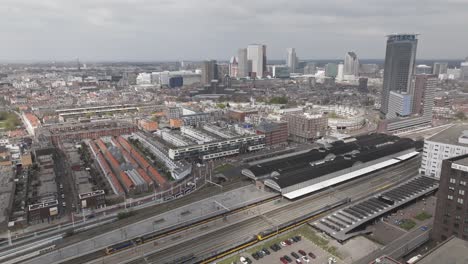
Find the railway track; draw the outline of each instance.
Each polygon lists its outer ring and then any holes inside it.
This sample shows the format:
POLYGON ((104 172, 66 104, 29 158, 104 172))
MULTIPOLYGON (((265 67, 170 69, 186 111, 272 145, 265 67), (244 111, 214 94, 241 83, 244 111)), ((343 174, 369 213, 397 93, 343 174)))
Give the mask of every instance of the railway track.
MULTIPOLYGON (((199 242, 197 237, 196 247, 190 247, 186 250, 196 252, 198 256, 205 255, 217 249, 222 248, 226 245, 237 244, 232 241, 240 241, 245 237, 245 233, 239 236, 238 228, 245 229, 249 227, 255 227, 249 230, 251 237, 260 230, 264 230, 266 226, 272 226, 262 217, 254 217, 252 218, 227 228, 227 232, 234 232, 227 234, 222 234, 221 237, 229 236, 228 243, 224 240, 218 241, 211 247, 195 250, 195 249, 204 244, 199 242)), ((351 187, 367 181, 372 178, 378 177, 374 173, 351 182, 345 183, 331 190, 330 189, 321 193, 309 196, 293 202, 287 205, 287 208, 278 208, 266 213, 265 216, 269 218, 277 218, 290 220, 293 214, 288 213, 284 214, 285 210, 293 210, 298 212, 298 214, 309 209, 308 204, 325 196, 332 195, 337 191, 343 191, 351 187)), ((389 183, 395 183, 394 177, 399 174, 407 174, 406 177, 401 177, 401 181, 405 180, 408 176, 410 171, 415 171, 418 166, 417 159, 413 159, 397 166, 383 170, 377 173, 381 175, 387 174, 386 179, 392 179, 388 182, 377 179, 369 181, 380 184, 379 189, 390 187, 389 183)), ((177 234, 183 231, 190 230, 195 227, 220 219, 223 215, 219 215, 203 220, 199 221, 196 225, 186 226, 171 230, 165 230, 156 236, 155 240, 177 234)), ((61 262, 59 263, 85 263, 93 260, 102 258, 104 264, 105 255, 104 250, 100 249, 85 255, 76 258, 61 262)), ((237 213, 241 211, 257 207, 259 205, 278 198, 274 197, 269 200, 265 200, 249 206, 237 209, 225 214, 226 215, 237 213)), ((145 255, 145 259, 153 259, 153 254, 156 254, 157 261, 153 263, 159 263, 161 257, 165 258, 163 253, 173 247, 162 249, 155 253, 149 255, 145 255)), ((183 241, 174 246, 179 251, 181 245, 185 245, 183 241)), ((133 250, 137 251, 139 247, 134 247, 133 250)), ((144 259, 139 259, 141 260, 134 263, 139 263, 144 259)), ((172 253, 168 258, 173 258, 172 253)), ((368 194, 368 190, 366 190, 365 194, 368 194)), ((218 229, 215 233, 220 232, 218 229)), ((213 233, 208 234, 210 237, 213 233)))
MULTIPOLYGON (((216 232, 201 236, 197 238, 195 243, 191 240, 179 243, 175 246, 163 249, 153 254, 142 254, 142 258, 128 262, 129 263, 161 263, 168 262, 176 256, 187 256, 196 252, 196 256, 202 256, 221 248, 225 246, 234 245, 246 238, 246 233, 250 233, 250 239, 256 234, 258 234, 258 230, 264 230, 266 226, 271 226, 271 223, 265 220, 265 217, 269 219, 283 219, 288 222, 294 219, 294 214, 310 209, 309 202, 331 195, 328 193, 324 193, 317 196, 313 196, 304 198, 299 202, 293 204, 289 204, 286 208, 281 208, 265 213, 264 216, 258 216, 216 231, 216 232), (240 232, 237 230, 246 230, 246 232, 240 232), (183 251, 186 247, 187 251, 183 251)), ((414 160, 392 168, 384 170, 378 173, 386 172, 389 173, 384 181, 376 179, 371 182, 376 184, 376 193, 389 188, 412 177, 417 169, 418 163, 414 160), (399 174, 404 174, 397 182, 395 176, 399 174)), ((336 191, 344 190, 352 186, 358 185, 369 179, 365 177, 356 181, 337 187, 336 191)), ((364 191, 354 195, 353 197, 358 201, 360 196, 364 197, 370 195, 369 190, 364 191)), ((236 248, 229 250, 230 254, 240 249, 236 248)), ((309 218, 306 222, 314 220, 318 215, 309 218)), ((247 243, 256 243, 259 241, 247 241, 247 243)), ((244 247, 246 243, 241 243, 239 247, 244 247)), ((284 229, 279 232, 283 232, 290 229, 284 229)))

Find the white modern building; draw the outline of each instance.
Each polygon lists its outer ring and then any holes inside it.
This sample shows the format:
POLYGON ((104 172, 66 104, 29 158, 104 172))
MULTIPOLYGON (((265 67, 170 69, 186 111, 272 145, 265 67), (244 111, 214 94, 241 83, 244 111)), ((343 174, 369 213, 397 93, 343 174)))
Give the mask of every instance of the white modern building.
POLYGON ((251 66, 251 72, 255 74, 257 78, 263 78, 263 73, 266 66, 265 64, 264 57, 266 57, 265 51, 266 49, 264 45, 260 44, 249 44, 247 48, 247 57, 248 61, 251 66))
POLYGON ((343 63, 341 63, 338 65, 337 76, 337 80, 339 81, 343 81, 344 79, 344 67, 343 63))
POLYGON ((288 48, 287 51, 287 61, 286 59, 287 66, 288 66, 291 73, 295 73, 297 69, 298 61, 298 59, 296 53, 295 48, 288 48))
POLYGON ((420 169, 420 173, 424 175, 438 178, 440 177, 442 162, 443 160, 468 153, 468 124, 457 124, 425 140, 421 165, 420 169))

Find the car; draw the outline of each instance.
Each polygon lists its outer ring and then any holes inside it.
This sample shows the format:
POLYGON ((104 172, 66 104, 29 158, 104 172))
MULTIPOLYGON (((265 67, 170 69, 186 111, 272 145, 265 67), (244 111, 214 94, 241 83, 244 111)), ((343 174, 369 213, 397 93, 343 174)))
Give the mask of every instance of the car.
POLYGON ((255 260, 259 260, 260 258, 257 252, 254 252, 252 255, 252 256, 255 260))
POLYGON ((296 264, 302 264, 302 263, 301 259, 296 259, 296 264))
POLYGON ((240 260, 241 264, 249 264, 248 258, 244 257, 240 257, 240 260))
POLYGON ((428 229, 428 227, 426 226, 422 226, 419 228, 423 231, 429 230, 428 229))
POLYGON ((288 245, 289 245, 293 244, 288 240, 283 241, 288 245))
POLYGON ((304 263, 309 263, 310 261, 308 257, 307 256, 303 256, 302 259, 302 261, 306 262, 304 263))
POLYGON ((260 257, 258 258, 262 258, 266 255, 265 254, 264 252, 260 250, 260 251, 257 252, 258 256, 260 257))
POLYGON ((63 184, 61 184, 59 185, 60 189, 63 189, 63 184))
POLYGON ((275 253, 277 250, 275 246, 275 244, 274 244, 270 246, 270 249, 274 251, 275 253))
POLYGON ((306 256, 307 255, 305 251, 301 250, 298 250, 298 251, 301 255, 306 256))
POLYGON ((301 236, 297 235, 299 236, 295 236, 295 238, 299 241, 301 241, 301 236))
POLYGON ((309 257, 312 257, 310 258, 315 259, 316 258, 315 254, 314 254, 311 252, 308 253, 309 257))
POLYGON ((291 238, 290 238, 287 240, 291 243, 292 243, 296 242, 291 238))
POLYGON ((285 255, 284 254, 284 258, 289 262, 287 263, 291 263, 292 261, 292 260, 289 256, 285 255))
POLYGON ((262 251, 263 251, 265 255, 270 255, 270 251, 266 248, 263 248, 262 251))
POLYGON ((65 195, 63 194, 61 194, 61 198, 65 198, 65 195))
POLYGON ((287 243, 285 241, 281 241, 280 243, 282 247, 283 245, 283 247, 287 246, 287 243))
POLYGON ((287 264, 289 262, 283 257, 281 257, 280 260, 283 264, 287 264))
POLYGON ((291 254, 294 258, 299 259, 300 257, 297 253, 293 252, 291 252, 291 254))
POLYGON ((66 202, 63 202, 62 205, 64 207, 66 207, 66 202))

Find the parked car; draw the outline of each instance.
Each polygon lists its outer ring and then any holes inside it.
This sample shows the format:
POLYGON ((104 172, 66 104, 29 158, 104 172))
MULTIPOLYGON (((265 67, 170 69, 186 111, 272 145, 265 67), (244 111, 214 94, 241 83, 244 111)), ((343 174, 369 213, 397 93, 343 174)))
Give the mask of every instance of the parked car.
POLYGON ((289 256, 285 255, 284 257, 288 262, 289 263, 293 262, 292 261, 292 260, 289 256))
POLYGON ((266 248, 263 248, 262 250, 265 255, 270 255, 270 251, 266 248))
POLYGON ((294 258, 299 259, 300 257, 297 253, 293 252, 291 252, 291 254, 294 258))
POLYGON ((287 243, 285 241, 281 241, 280 243, 282 247, 283 245, 283 247, 287 246, 287 243))
POLYGON ((314 254, 311 252, 308 253, 309 257, 312 257, 310 258, 315 259, 316 258, 315 254, 314 254))
POLYGON ((291 244, 295 242, 292 238, 289 238, 288 240, 291 244))
POLYGON ((299 241, 301 241, 301 236, 297 235, 297 236, 294 237, 299 241))
POLYGON ((302 259, 305 263, 309 263, 310 261, 308 257, 307 256, 303 256, 302 259))
POLYGON ((252 256, 255 260, 259 260, 260 258, 257 252, 253 252, 255 253, 252 253, 252 256))
POLYGON ((289 245, 293 244, 288 240, 283 241, 288 245, 289 245))
POLYGON ((288 264, 288 261, 283 257, 281 257, 280 260, 283 264, 288 264))
POLYGON ((301 249, 302 250, 298 250, 298 251, 301 255, 306 256, 307 255, 305 251, 301 249))
POLYGON ((302 263, 301 259, 296 259, 296 264, 302 264, 302 263))
POLYGON ((249 264, 249 262, 248 262, 246 257, 240 257, 240 260, 241 264, 249 264))
POLYGON ((276 252, 277 251, 281 249, 281 248, 278 244, 274 244, 270 246, 271 249, 276 252))

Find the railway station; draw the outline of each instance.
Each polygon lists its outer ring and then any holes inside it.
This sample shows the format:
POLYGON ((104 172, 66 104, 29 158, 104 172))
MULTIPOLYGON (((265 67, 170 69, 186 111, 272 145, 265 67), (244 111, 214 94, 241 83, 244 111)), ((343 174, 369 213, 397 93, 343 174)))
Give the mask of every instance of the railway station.
POLYGON ((352 237, 365 233, 371 232, 365 228, 365 225, 379 217, 396 210, 401 207, 410 202, 436 191, 439 185, 438 181, 433 178, 424 176, 420 176, 398 186, 392 189, 370 197, 364 200, 334 212, 324 217, 313 223, 314 227, 328 234, 339 241, 345 241, 352 237))
POLYGON ((382 134, 371 134, 342 140, 295 155, 287 154, 264 163, 256 164, 242 170, 242 174, 278 192, 288 199, 295 199, 362 176, 405 161, 419 154, 419 143, 410 139, 382 134))

